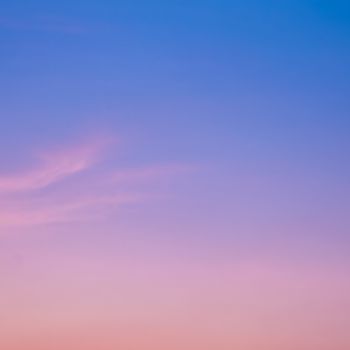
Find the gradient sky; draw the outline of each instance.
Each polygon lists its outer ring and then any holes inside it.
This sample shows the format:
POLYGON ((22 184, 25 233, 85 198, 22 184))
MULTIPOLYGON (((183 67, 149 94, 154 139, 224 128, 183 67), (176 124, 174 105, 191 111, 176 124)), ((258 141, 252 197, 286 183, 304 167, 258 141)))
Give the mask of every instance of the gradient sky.
POLYGON ((86 1, 0 0, 0 350, 350 350, 350 214, 349 116, 350 68, 350 2, 337 0, 214 0, 86 1))

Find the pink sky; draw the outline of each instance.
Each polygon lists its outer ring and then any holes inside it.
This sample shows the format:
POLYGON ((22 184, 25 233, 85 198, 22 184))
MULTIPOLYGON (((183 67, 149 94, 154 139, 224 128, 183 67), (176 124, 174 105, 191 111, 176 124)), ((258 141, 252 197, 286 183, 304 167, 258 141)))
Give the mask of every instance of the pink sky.
MULTIPOLYGON (((226 249, 214 251, 205 258, 190 253, 195 247, 182 248, 191 242, 185 237, 161 240, 163 226, 155 226, 153 221, 166 223, 161 216, 145 221, 137 212, 169 203, 179 200, 171 188, 178 182, 190 182, 207 170, 196 165, 170 163, 120 169, 117 164, 118 144, 95 140, 51 152, 47 150, 32 166, 17 173, 0 176, 0 220, 3 258, 0 267, 2 278, 1 297, 0 346, 8 350, 27 350, 96 349, 104 350, 209 349, 269 350, 290 349, 346 350, 350 343, 344 324, 350 313, 350 286, 345 268, 335 261, 330 265, 307 262, 301 255, 299 263, 287 256, 268 255, 262 251, 240 256, 230 255, 226 249), (146 237, 152 225, 154 231, 146 237)), ((191 234, 206 234, 201 225, 192 224, 191 234)), ((204 224, 211 219, 202 217, 204 224)))

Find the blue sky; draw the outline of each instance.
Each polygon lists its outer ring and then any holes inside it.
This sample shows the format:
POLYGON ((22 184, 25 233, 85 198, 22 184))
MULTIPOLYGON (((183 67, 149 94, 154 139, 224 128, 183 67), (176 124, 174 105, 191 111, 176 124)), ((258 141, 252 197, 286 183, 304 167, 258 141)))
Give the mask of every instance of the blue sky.
POLYGON ((346 186, 349 169, 346 159, 348 151, 349 28, 350 5, 341 1, 177 1, 170 2, 158 1, 89 1, 81 2, 11 1, 2 5, 0 38, 2 43, 1 70, 2 155, 10 168, 16 167, 17 157, 26 157, 22 149, 39 147, 97 129, 113 130, 123 138, 137 140, 138 153, 124 162, 181 161, 215 164, 221 176, 233 178, 238 161, 255 165, 258 171, 271 167, 281 168, 322 184, 321 195, 330 185, 346 186))

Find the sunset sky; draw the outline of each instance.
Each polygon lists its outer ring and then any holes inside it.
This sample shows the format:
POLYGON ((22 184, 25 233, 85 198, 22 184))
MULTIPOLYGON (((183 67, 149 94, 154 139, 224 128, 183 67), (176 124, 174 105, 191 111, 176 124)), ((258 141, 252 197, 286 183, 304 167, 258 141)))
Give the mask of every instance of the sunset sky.
POLYGON ((0 0, 0 350, 350 350, 350 117, 350 2, 338 0, 133 0, 88 0, 82 1, 0 0))

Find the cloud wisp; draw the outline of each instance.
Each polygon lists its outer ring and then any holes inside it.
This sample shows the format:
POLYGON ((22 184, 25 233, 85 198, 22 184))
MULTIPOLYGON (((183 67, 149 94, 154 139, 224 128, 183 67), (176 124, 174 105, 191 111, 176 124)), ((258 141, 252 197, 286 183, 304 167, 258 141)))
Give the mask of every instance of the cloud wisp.
POLYGON ((106 139, 95 139, 80 144, 74 147, 51 151, 40 152, 38 165, 29 170, 15 175, 0 176, 0 227, 9 226, 21 227, 46 224, 91 220, 104 218, 121 206, 142 201, 149 197, 137 185, 152 182, 153 179, 165 178, 172 174, 186 170, 190 167, 179 165, 158 165, 128 169, 117 169, 109 167, 99 166, 104 157, 104 152, 116 143, 106 139))
POLYGON ((43 152, 38 156, 39 160, 39 164, 36 168, 20 174, 9 176, 0 176, 0 193, 6 193, 37 190, 46 187, 65 178, 88 169, 96 162, 101 155, 103 149, 107 146, 107 142, 101 140, 97 140, 92 142, 83 144, 77 147, 53 152, 43 152))
POLYGON ((103 210, 105 214, 110 212, 111 208, 115 208, 128 203, 134 203, 140 200, 140 196, 130 194, 100 195, 97 194, 84 197, 68 197, 57 203, 54 197, 50 197, 38 201, 27 199, 15 200, 5 206, 0 202, 0 226, 28 226, 55 223, 60 223, 98 219, 104 216, 101 212, 103 210))

